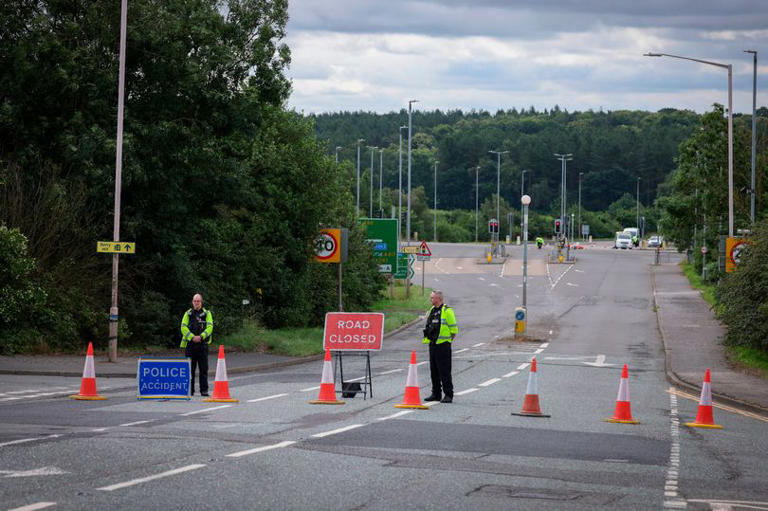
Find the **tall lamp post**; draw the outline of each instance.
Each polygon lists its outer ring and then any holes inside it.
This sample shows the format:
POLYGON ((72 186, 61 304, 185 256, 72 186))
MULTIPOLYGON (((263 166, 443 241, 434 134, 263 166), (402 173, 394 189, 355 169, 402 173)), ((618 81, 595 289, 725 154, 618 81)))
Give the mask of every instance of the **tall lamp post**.
POLYGON ((578 226, 580 236, 582 240, 584 235, 582 227, 581 206, 581 189, 583 172, 579 172, 578 193, 578 226))
MULTIPOLYGON (((523 208, 523 230, 522 234, 523 238, 523 277, 522 300, 522 308, 527 309, 527 257, 528 235, 528 209, 531 199, 529 195, 523 195, 521 198, 521 204, 523 208)), ((526 317, 527 315, 527 310, 526 311, 526 317)), ((527 317, 526 322, 527 324, 527 317)))
POLYGON ((357 156, 356 189, 356 215, 360 215, 360 164, 361 158, 360 147, 360 143, 366 140, 361 138, 357 140, 357 156))
MULTIPOLYGON (((510 151, 489 151, 489 153, 497 155, 497 186, 496 215, 496 219, 500 224, 500 174, 501 154, 506 154, 510 151)), ((498 234, 495 235, 498 236, 498 234)))
POLYGON ((728 221, 729 225, 728 229, 729 237, 733 237, 734 233, 733 202, 733 127, 732 104, 732 65, 675 55, 663 53, 652 53, 650 52, 643 55, 650 57, 669 57, 692 61, 714 66, 727 69, 728 73, 728 221))
POLYGON ((641 177, 637 177, 637 182, 636 203, 636 226, 638 230, 638 236, 640 232, 639 230, 640 228, 639 215, 639 203, 640 205, 639 199, 640 183, 641 177))
POLYGON ((380 152, 380 171, 379 175, 380 179, 379 196, 379 212, 380 218, 383 218, 382 202, 383 182, 383 154, 384 150, 383 148, 379 150, 380 152))
POLYGON ((401 227, 402 219, 402 130, 407 128, 407 126, 400 126, 399 131, 398 175, 398 184, 399 182, 398 191, 398 243, 401 243, 402 239, 401 227))
POLYGON ((750 220, 753 225, 755 221, 755 192, 756 182, 755 175, 756 153, 756 87, 757 65, 757 50, 745 50, 745 52, 753 54, 753 85, 752 118, 751 149, 751 170, 750 193, 750 220))
MULTIPOLYGON (((521 198, 524 194, 525 196, 524 185, 524 176, 526 172, 530 171, 526 169, 521 171, 521 198)), ((522 239, 523 219, 523 206, 521 202, 521 237, 522 239)))
POLYGON ((478 241, 478 231, 479 199, 479 189, 478 185, 479 181, 478 182, 479 172, 480 167, 479 164, 476 168, 476 187, 475 185, 476 192, 476 199, 475 222, 475 234, 476 234, 475 238, 476 244, 478 241))
POLYGON ((440 160, 436 160, 434 165, 434 201, 433 224, 433 237, 434 241, 437 241, 436 225, 437 205, 437 169, 439 161, 440 160))
POLYGON ((373 216, 373 183, 374 161, 374 151, 379 148, 376 146, 368 146, 371 151, 370 176, 370 189, 369 212, 369 217, 372 218, 373 216))
POLYGON ((562 154, 555 153, 554 156, 561 160, 561 234, 565 234, 566 212, 566 161, 572 161, 572 153, 562 154))
MULTIPOLYGON (((406 222, 407 234, 407 241, 410 245, 411 235, 411 160, 412 138, 412 105, 420 100, 413 99, 408 101, 408 135, 407 158, 407 188, 408 192, 407 197, 407 218, 406 222)), ((408 280, 408 290, 410 280, 408 280)))

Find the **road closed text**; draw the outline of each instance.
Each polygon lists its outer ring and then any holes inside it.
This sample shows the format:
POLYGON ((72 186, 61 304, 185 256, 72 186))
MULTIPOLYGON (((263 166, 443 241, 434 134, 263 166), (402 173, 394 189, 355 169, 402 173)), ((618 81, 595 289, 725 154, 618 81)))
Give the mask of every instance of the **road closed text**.
POLYGON ((324 348, 334 350, 381 350, 384 321, 383 314, 379 313, 328 313, 326 316, 324 336, 324 348))

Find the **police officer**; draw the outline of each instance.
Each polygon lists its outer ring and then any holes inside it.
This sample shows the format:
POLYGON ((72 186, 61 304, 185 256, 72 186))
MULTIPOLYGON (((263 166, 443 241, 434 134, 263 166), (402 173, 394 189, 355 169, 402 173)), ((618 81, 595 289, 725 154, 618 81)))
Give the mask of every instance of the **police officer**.
POLYGON ((429 345, 430 370, 432 385, 432 394, 424 401, 439 401, 443 403, 451 403, 453 399, 453 388, 451 372, 451 344, 458 332, 457 324, 453 309, 444 304, 442 291, 434 290, 430 296, 430 300, 433 305, 428 314, 424 337, 422 342, 429 345))
POLYGON ((200 376, 199 388, 201 396, 208 396, 208 345, 212 342, 213 322, 213 317, 211 312, 203 307, 203 297, 199 294, 195 294, 192 299, 192 308, 186 311, 181 322, 181 329, 182 339, 180 347, 185 349, 185 356, 191 359, 191 394, 194 395, 195 377, 196 367, 199 366, 200 376))
POLYGON ((536 239, 537 248, 540 249, 541 249, 544 244, 544 239, 540 236, 539 235, 536 239))

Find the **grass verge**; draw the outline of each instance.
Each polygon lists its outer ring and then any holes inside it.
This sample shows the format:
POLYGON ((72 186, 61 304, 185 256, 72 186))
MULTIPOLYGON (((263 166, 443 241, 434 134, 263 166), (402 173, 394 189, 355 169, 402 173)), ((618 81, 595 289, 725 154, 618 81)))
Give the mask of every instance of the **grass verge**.
POLYGON ((680 265, 684 274, 688 279, 692 286, 700 291, 703 298, 711 307, 716 308, 717 304, 715 297, 715 285, 702 281, 700 273, 696 270, 694 266, 686 262, 682 262, 680 265))
POLYGON ((748 373, 758 376, 764 379, 768 379, 768 354, 764 351, 753 348, 742 346, 730 346, 727 350, 729 360, 746 369, 748 373))
MULTIPOLYGON (((256 351, 279 355, 299 357, 322 353, 323 327, 307 328, 284 328, 271 330, 260 326, 254 321, 245 322, 239 330, 227 336, 221 336, 217 340, 228 347, 249 351, 256 351)), ((412 286, 410 296, 407 300, 404 286, 395 286, 393 299, 388 288, 383 291, 381 299, 373 304, 370 312, 383 312, 385 316, 385 334, 417 318, 430 307, 429 294, 432 290, 426 287, 424 296, 422 296, 420 287, 412 286)))

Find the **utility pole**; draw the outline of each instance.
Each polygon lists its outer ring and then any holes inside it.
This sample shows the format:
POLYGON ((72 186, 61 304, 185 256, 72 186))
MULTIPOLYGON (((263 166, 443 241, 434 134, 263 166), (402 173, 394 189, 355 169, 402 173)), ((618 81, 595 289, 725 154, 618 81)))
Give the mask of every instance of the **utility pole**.
POLYGON ((434 241, 437 241, 436 223, 437 207, 437 169, 439 161, 436 159, 434 170, 434 208, 433 233, 433 237, 434 241))
POLYGON ((399 182, 398 191, 398 243, 401 244, 402 240, 402 178, 402 130, 407 128, 407 126, 400 126, 399 130, 399 134, 398 173, 398 184, 399 182))
POLYGON ((639 218, 639 193, 640 183, 641 177, 637 177, 637 190, 636 211, 636 226, 638 230, 638 236, 639 234, 639 225, 640 227, 639 218))
MULTIPOLYGON (((525 196, 524 185, 524 176, 527 171, 528 173, 528 170, 522 170, 521 173, 521 198, 524 194, 525 196)), ((522 218, 523 216, 523 211, 524 207, 521 201, 521 240, 522 238, 522 232, 524 219, 522 218)), ((510 233, 510 240, 511 238, 511 231, 510 233)))
POLYGON ((374 153, 378 146, 368 146, 371 150, 370 176, 370 189, 369 212, 369 218, 373 218, 373 183, 374 161, 374 153))
MULTIPOLYGON (((409 100, 408 105, 408 135, 407 158, 407 188, 408 192, 407 199, 407 218, 406 223, 407 233, 406 235, 408 244, 410 244, 411 238, 411 168, 412 132, 412 104, 420 100, 409 100)), ((409 278, 407 287, 409 291, 410 280, 409 278)))
POLYGON ((384 150, 383 147, 380 151, 380 178, 379 201, 379 212, 380 218, 383 218, 382 202, 383 182, 383 154, 384 150))
MULTIPOLYGON (((500 223, 501 219, 500 218, 500 174, 501 154, 506 154, 510 151, 489 151, 489 153, 497 155, 497 185, 496 216, 496 220, 500 223)), ((499 234, 497 232, 495 235, 497 242, 499 234)))
POLYGON ((753 85, 752 118, 751 149, 751 170, 750 193, 750 220, 753 225, 755 221, 755 207, 756 179, 755 175, 756 161, 756 88, 757 66, 757 50, 745 50, 745 52, 753 54, 753 85))
POLYGON ((583 172, 580 172, 579 175, 578 199, 578 221, 579 227, 578 227, 581 239, 584 241, 584 235, 582 227, 581 206, 581 188, 583 172))
POLYGON ((555 153, 554 156, 561 160, 561 216, 560 214, 561 222, 561 234, 566 235, 564 227, 565 227, 566 217, 566 161, 572 161, 572 153, 562 154, 555 153))
POLYGON ((356 191, 356 215, 360 215, 360 164, 361 158, 360 147, 360 143, 366 140, 361 138, 357 140, 357 168, 356 191))
POLYGON ((475 222, 475 234, 476 234, 475 238, 476 244, 478 241, 478 226, 479 204, 479 189, 478 185, 479 183, 478 179, 480 166, 478 165, 476 168, 476 199, 475 222))

